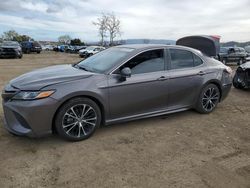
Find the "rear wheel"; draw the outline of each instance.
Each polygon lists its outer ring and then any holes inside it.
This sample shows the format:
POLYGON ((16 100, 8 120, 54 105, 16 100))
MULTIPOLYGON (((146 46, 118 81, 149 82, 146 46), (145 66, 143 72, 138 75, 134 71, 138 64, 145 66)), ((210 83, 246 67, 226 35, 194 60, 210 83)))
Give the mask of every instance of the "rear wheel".
POLYGON ((212 112, 216 107, 219 102, 220 96, 220 92, 218 87, 214 84, 210 84, 203 88, 201 92, 196 106, 196 110, 199 112, 204 114, 212 112))
POLYGON ((78 141, 86 139, 90 137, 100 125, 101 121, 101 114, 100 109, 97 104, 93 101, 87 98, 75 98, 70 100, 61 107, 56 117, 55 122, 55 126, 58 133, 61 137, 67 140, 74 141, 78 141))

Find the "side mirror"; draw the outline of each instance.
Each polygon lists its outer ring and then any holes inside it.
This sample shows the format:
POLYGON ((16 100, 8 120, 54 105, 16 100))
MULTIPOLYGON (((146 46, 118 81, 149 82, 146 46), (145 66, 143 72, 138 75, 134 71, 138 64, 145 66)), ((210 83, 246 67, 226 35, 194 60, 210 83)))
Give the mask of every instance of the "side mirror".
POLYGON ((131 77, 131 69, 128 67, 126 67, 122 69, 121 72, 121 80, 123 81, 127 80, 125 79, 131 77))

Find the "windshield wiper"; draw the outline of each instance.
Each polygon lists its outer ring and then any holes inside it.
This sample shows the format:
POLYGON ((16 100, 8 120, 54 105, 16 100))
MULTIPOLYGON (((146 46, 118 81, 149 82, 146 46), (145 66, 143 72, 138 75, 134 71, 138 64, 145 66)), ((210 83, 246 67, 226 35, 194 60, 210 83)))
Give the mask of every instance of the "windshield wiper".
POLYGON ((74 67, 75 67, 82 70, 90 72, 94 72, 90 70, 85 67, 80 66, 77 64, 75 64, 74 67))

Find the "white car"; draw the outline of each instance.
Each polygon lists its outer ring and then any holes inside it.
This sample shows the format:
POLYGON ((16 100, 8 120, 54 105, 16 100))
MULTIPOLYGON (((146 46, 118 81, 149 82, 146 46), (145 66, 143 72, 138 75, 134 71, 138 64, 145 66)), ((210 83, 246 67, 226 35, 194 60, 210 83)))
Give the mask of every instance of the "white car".
POLYGON ((105 49, 105 47, 99 46, 90 46, 86 48, 79 51, 79 56, 82 57, 88 57, 97 53, 105 49))

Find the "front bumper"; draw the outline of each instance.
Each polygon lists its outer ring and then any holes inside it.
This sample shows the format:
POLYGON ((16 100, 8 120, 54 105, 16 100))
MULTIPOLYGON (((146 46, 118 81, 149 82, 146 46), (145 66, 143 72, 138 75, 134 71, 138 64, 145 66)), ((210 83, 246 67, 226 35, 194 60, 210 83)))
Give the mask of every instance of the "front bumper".
POLYGON ((40 137, 52 133, 52 129, 53 119, 55 113, 58 106, 58 101, 54 99, 49 97, 44 99, 28 101, 24 101, 10 100, 2 102, 4 114, 4 125, 7 130, 17 135, 23 136, 36 137, 40 137))
POLYGON ((14 51, 1 51, 0 54, 0 58, 14 58, 21 57, 22 56, 22 52, 16 51, 12 50, 14 51))

